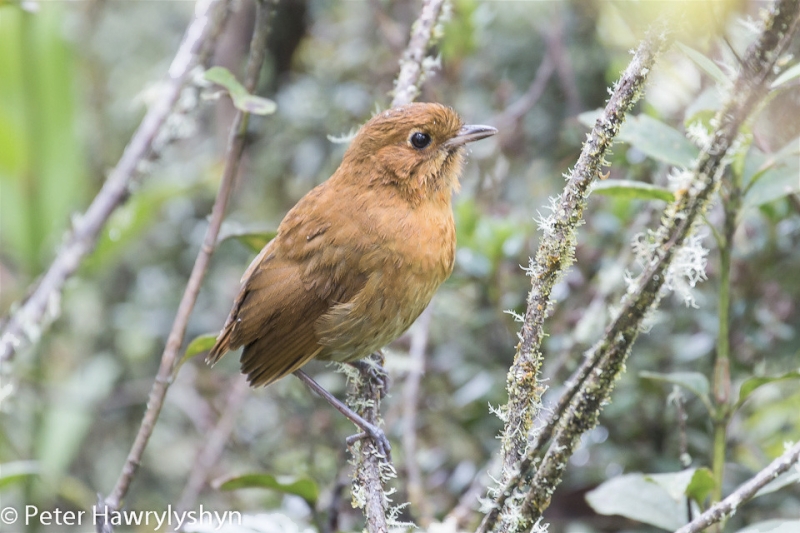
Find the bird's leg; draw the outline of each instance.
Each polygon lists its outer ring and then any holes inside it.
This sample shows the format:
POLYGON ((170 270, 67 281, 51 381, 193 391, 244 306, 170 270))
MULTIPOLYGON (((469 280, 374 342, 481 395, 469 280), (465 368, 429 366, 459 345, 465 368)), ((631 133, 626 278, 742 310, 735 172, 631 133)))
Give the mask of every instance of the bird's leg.
POLYGON ((372 438, 381 454, 387 458, 390 458, 391 446, 383 430, 372 424, 359 415, 321 386, 312 378, 302 370, 296 370, 293 374, 297 377, 310 389, 315 392, 323 398, 331 405, 362 430, 364 432, 347 439, 348 444, 352 444, 353 441, 361 438, 368 437, 372 438))

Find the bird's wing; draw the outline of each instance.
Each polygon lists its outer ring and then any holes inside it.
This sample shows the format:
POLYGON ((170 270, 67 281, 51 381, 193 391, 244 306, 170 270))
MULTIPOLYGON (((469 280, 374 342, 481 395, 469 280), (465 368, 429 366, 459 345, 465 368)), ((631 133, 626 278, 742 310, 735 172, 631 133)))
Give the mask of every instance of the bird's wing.
POLYGON ((345 239, 349 225, 341 211, 313 209, 309 202, 316 202, 321 195, 310 193, 286 216, 275 239, 267 245, 246 271, 241 288, 226 323, 208 357, 210 363, 216 362, 225 352, 245 346, 241 358, 241 368, 253 386, 266 385, 296 370, 320 353, 323 348, 315 331, 315 322, 333 306, 350 300, 363 288, 365 279, 354 266, 357 260, 345 239))

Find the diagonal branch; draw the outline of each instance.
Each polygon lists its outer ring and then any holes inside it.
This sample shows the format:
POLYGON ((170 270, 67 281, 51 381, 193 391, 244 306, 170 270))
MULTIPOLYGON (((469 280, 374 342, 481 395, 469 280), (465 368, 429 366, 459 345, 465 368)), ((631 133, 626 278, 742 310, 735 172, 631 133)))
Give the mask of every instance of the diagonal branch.
POLYGON ((514 362, 508 374, 509 401, 505 409, 506 421, 502 445, 504 482, 508 477, 524 454, 533 418, 539 404, 542 387, 537 381, 542 358, 540 348, 544 335, 543 324, 552 304, 550 296, 553 287, 573 261, 576 241, 576 229, 582 222, 582 215, 590 185, 608 163, 604 159, 628 111, 640 96, 649 71, 668 40, 665 31, 661 27, 650 30, 615 88, 603 114, 597 121, 568 180, 560 199, 553 202, 551 217, 541 219, 540 226, 543 233, 535 259, 531 263, 529 273, 533 279, 514 362))
POLYGON ((702 149, 687 175, 686 193, 679 196, 666 210, 655 236, 651 260, 623 301, 622 307, 606 330, 604 336, 587 355, 591 368, 570 401, 565 416, 558 423, 553 442, 538 468, 521 506, 519 527, 510 528, 515 531, 535 523, 549 504, 551 494, 560 480, 567 462, 583 433, 596 425, 601 407, 608 399, 615 381, 624 368, 625 361, 646 317, 659 303, 666 282, 677 273, 669 271, 674 259, 687 241, 696 222, 707 209, 714 191, 718 188, 723 171, 736 147, 739 129, 768 92, 770 83, 776 74, 775 64, 791 40, 800 15, 800 0, 778 0, 765 20, 762 34, 746 53, 741 70, 722 109, 718 112, 713 123, 718 125, 711 139, 702 149))
MULTIPOLYGON (((165 396, 171 382, 173 372, 184 338, 187 325, 215 246, 226 206, 239 165, 244 146, 249 114, 237 110, 230 132, 223 173, 218 193, 210 216, 209 225, 182 298, 163 353, 159 370, 151 389, 146 410, 138 433, 114 488, 104 503, 113 510, 118 510, 132 481, 161 410, 165 396)), ((246 70, 244 85, 248 92, 253 92, 266 54, 266 43, 273 6, 260 0, 257 3, 257 15, 246 70)))
POLYGON ((139 174, 140 164, 154 156, 154 143, 164 146, 162 128, 181 92, 188 82, 193 68, 206 61, 227 15, 229 0, 199 0, 195 10, 195 17, 187 29, 177 53, 168 71, 168 79, 159 99, 148 111, 116 166, 84 214, 74 218, 73 227, 49 268, 29 295, 8 318, 0 334, 0 362, 10 361, 25 339, 35 341, 44 329, 58 314, 58 305, 65 283, 77 270, 84 259, 94 248, 104 226, 113 212, 128 197, 130 184, 139 174))
POLYGON ((509 401, 504 412, 506 420, 502 442, 503 470, 500 488, 492 491, 494 495, 493 505, 478 528, 478 533, 493 531, 504 507, 533 466, 537 456, 528 448, 528 435, 541 398, 542 387, 537 381, 542 358, 540 346, 544 336, 542 325, 551 305, 550 294, 553 287, 573 261, 577 228, 581 221, 589 186, 606 163, 604 157, 610 148, 627 112, 639 97, 649 72, 657 57, 666 47, 668 39, 663 27, 650 30, 615 87, 602 116, 598 119, 569 178, 560 200, 554 201, 551 218, 541 220, 543 235, 535 260, 531 261, 530 274, 533 278, 533 286, 528 296, 527 309, 514 362, 508 374, 509 401))
POLYGON ((678 529, 675 533, 699 533, 711 525, 733 515, 741 505, 754 497, 759 490, 800 461, 800 442, 798 442, 757 474, 738 488, 726 498, 712 506, 688 524, 678 529))

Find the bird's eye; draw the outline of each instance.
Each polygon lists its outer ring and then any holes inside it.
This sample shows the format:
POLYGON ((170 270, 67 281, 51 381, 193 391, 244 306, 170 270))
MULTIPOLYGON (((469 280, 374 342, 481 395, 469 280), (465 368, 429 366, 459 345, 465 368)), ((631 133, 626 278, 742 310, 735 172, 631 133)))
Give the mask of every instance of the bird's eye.
POLYGON ((421 132, 414 132, 410 138, 410 141, 413 147, 417 149, 422 149, 428 146, 431 142, 431 138, 428 134, 421 132))

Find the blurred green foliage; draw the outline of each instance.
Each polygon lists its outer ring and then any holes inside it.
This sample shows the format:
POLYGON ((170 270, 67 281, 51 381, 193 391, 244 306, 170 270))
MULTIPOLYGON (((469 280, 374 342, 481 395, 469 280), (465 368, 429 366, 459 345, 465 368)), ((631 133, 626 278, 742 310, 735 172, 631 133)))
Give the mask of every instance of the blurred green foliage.
MULTIPOLYGON (((434 300, 425 371, 419 396, 417 461, 434 520, 443 518, 497 454, 500 422, 487 408, 505 403, 505 384, 519 326, 508 312, 523 313, 530 282, 523 269, 537 248, 537 217, 564 185, 562 175, 575 161, 587 128, 644 30, 664 2, 483 2, 456 0, 434 56, 441 54, 441 69, 427 80, 420 99, 453 105, 468 122, 494 124, 527 91, 548 48, 546 35, 560 43, 562 55, 539 101, 495 136, 473 146, 454 205, 459 234, 456 271, 434 300)), ((61 317, 41 340, 4 369, 0 399, 0 494, 4 505, 86 509, 113 486, 138 427, 158 360, 201 239, 216 190, 233 107, 228 100, 198 98, 174 124, 186 137, 167 148, 109 222, 94 252, 63 294, 61 317)), ((0 303, 5 312, 50 261, 72 214, 83 210, 120 154, 162 79, 191 13, 191 2, 41 2, 34 13, 15 5, 0 5, 0 303)), ((392 48, 390 35, 406 37, 420 5, 410 1, 330 2, 298 0, 281 4, 259 93, 277 103, 275 115, 251 118, 248 146, 223 233, 187 333, 188 356, 222 325, 242 272, 287 211, 301 196, 336 170, 346 145, 328 140, 350 132, 388 102, 401 51, 392 48)), ((720 105, 719 72, 726 77, 754 34, 739 17, 757 15, 760 2, 693 2, 682 44, 663 57, 610 158, 609 185, 591 197, 579 235, 576 264, 556 288, 545 348, 546 400, 552 401, 586 349, 599 338, 612 307, 625 292, 624 273, 634 267, 629 245, 635 235, 657 224, 672 164, 686 165, 697 151, 685 132, 709 125, 710 113, 720 105)), ((783 451, 783 442, 800 439, 798 359, 800 349, 800 214, 798 168, 800 90, 790 61, 785 79, 757 116, 727 177, 736 172, 745 188, 732 250, 731 372, 738 411, 730 421, 725 493, 783 451)), ((600 516, 587 505, 583 494, 625 472, 650 488, 649 474, 674 474, 682 470, 675 410, 666 401, 675 382, 701 397, 709 394, 718 328, 719 249, 707 238, 709 279, 693 289, 699 308, 687 308, 679 298, 665 298, 648 334, 641 336, 598 427, 586 435, 547 514, 552 531, 653 531, 652 526, 618 516, 600 516)), ((319 524, 309 506, 326 515, 348 467, 344 439, 354 428, 291 378, 247 395, 226 448, 209 473, 213 481, 252 473, 267 490, 206 486, 199 499, 207 508, 279 513, 295 524, 319 524)), ((235 354, 209 370, 199 357, 188 358, 178 373, 126 504, 132 509, 160 509, 177 501, 238 374, 235 354)), ((407 500, 401 422, 404 381, 410 366, 407 337, 390 346, 387 364, 393 383, 384 413, 399 473, 397 501, 407 500)), ((242 1, 222 40, 214 61, 240 78, 253 18, 250 4, 242 1)), ((697 473, 710 466, 713 435, 706 401, 686 394, 689 453, 697 473)), ((761 496, 729 521, 731 532, 748 522, 798 515, 800 497, 786 489, 761 496)), ((308 371, 341 398, 345 379, 331 367, 313 362, 308 371)), ((363 521, 344 498, 339 506, 341 531, 359 530, 363 521)), ((722 227, 720 205, 707 214, 709 228, 722 227)), ((705 484, 684 479, 700 502, 705 484)))

